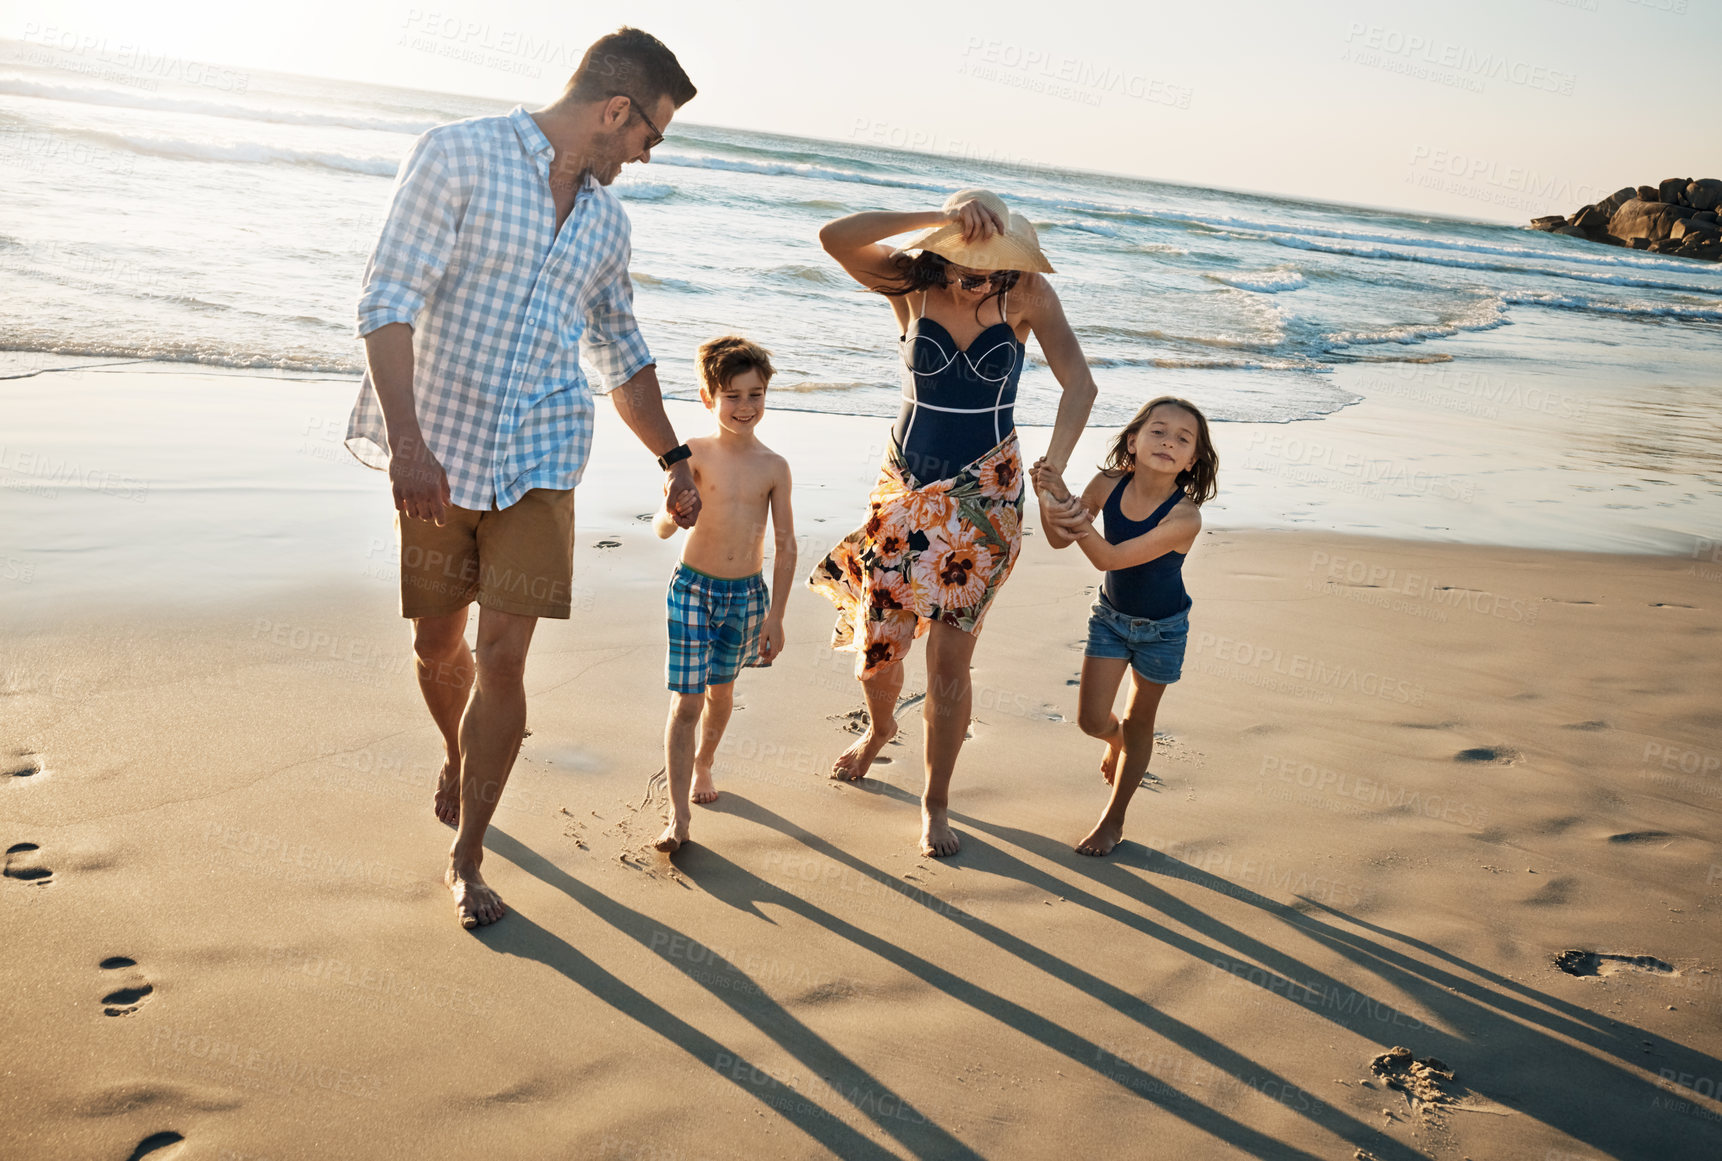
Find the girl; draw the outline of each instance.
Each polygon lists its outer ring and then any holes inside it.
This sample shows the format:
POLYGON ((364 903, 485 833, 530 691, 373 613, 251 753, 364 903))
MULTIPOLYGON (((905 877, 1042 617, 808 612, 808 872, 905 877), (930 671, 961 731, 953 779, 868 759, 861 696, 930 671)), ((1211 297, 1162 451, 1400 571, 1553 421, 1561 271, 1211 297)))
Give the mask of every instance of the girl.
POLYGON ((1079 723, 1084 732, 1107 743, 1100 771, 1112 788, 1109 802, 1095 829, 1074 848, 1081 854, 1107 855, 1121 840, 1126 809, 1151 760, 1157 707, 1167 685, 1179 679, 1186 644, 1190 601, 1182 582, 1181 565, 1201 529, 1199 506, 1215 494, 1218 462, 1204 415, 1187 400, 1166 395, 1147 403, 1117 437, 1103 466, 1076 501, 1057 472, 1043 460, 1033 470, 1043 529, 1053 549, 1076 543, 1094 566, 1106 573, 1100 597, 1093 607, 1081 676, 1079 723), (1111 712, 1125 668, 1132 669, 1132 689, 1123 722, 1111 712), (1103 534, 1096 534, 1091 518, 1103 515, 1103 534))

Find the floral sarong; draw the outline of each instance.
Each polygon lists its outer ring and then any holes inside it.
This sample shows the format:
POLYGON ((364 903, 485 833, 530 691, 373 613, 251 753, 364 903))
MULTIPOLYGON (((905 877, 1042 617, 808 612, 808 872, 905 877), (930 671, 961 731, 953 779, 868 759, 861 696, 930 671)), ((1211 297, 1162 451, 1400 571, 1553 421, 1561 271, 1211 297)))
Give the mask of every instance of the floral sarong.
POLYGON ((891 440, 878 480, 870 496, 871 513, 865 525, 838 544, 810 573, 808 587, 827 596, 839 610, 831 647, 857 652, 856 676, 864 678, 907 655, 912 642, 935 620, 971 633, 978 632, 988 606, 1013 566, 1021 547, 1021 518, 1024 501, 1023 470, 1018 439, 1015 432, 953 477, 913 488, 899 447, 891 440))

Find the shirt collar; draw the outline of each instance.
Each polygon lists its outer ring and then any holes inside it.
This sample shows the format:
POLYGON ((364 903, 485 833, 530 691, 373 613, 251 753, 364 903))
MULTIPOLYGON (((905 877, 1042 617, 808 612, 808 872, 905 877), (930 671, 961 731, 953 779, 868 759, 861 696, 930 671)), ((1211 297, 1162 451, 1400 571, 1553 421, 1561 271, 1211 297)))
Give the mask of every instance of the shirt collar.
POLYGON ((554 156, 554 148, 527 110, 524 104, 516 107, 507 115, 528 155, 548 159, 554 156))
MULTIPOLYGON (((555 149, 523 104, 517 106, 507 115, 526 153, 541 160, 546 168, 553 162, 555 149)), ((587 173, 579 193, 596 192, 601 188, 594 175, 587 173)))

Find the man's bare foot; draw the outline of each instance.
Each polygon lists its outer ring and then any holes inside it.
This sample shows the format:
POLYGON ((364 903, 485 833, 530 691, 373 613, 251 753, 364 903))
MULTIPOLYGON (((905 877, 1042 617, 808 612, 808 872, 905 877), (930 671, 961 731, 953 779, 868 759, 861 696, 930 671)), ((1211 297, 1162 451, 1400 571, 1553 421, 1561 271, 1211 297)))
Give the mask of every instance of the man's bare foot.
POLYGON ((1091 833, 1076 846, 1075 850, 1079 853, 1092 856, 1105 856, 1122 841, 1122 826, 1103 817, 1091 833))
POLYGON ((1121 736, 1118 742, 1108 742, 1106 752, 1100 765, 1100 769, 1106 784, 1111 785, 1113 781, 1117 763, 1121 753, 1122 741, 1121 736))
POLYGON ((958 838, 949 825, 946 808, 923 807, 923 830, 921 838, 921 854, 930 857, 943 857, 956 854, 960 846, 958 838))
POLYGON ((506 914, 506 908, 499 895, 485 884, 476 867, 464 871, 452 866, 445 873, 445 882, 453 895, 459 921, 463 928, 470 929, 495 922, 506 914))
POLYGON ((696 759, 691 797, 693 803, 704 804, 714 801, 720 796, 714 783, 712 769, 709 764, 702 768, 696 759))
POLYGON ((433 802, 433 809, 438 820, 449 826, 458 826, 460 807, 460 782, 459 775, 452 762, 445 760, 439 776, 433 802))
POLYGON ((882 748, 895 736, 898 727, 893 719, 886 719, 881 730, 880 722, 870 725, 869 731, 842 753, 833 763, 831 778, 858 781, 864 778, 882 748))
POLYGON ((655 849, 667 853, 673 853, 690 842, 690 826, 688 821, 672 821, 654 843, 655 849))

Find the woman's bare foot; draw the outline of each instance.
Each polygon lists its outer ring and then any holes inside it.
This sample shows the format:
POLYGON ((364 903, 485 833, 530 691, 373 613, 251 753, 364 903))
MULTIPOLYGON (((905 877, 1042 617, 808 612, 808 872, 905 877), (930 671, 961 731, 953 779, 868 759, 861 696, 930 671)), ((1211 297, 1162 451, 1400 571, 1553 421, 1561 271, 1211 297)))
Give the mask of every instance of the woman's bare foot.
POLYGON ((694 776, 691 795, 692 803, 705 804, 714 801, 720 796, 714 784, 712 768, 709 763, 702 767, 696 759, 694 767, 694 776))
POLYGON ((833 763, 831 778, 858 781, 864 778, 882 748, 895 736, 898 727, 893 719, 888 718, 882 723, 872 723, 868 732, 842 753, 833 763))
POLYGON ((433 802, 433 809, 438 820, 449 826, 458 826, 460 809, 460 796, 459 775, 452 762, 445 760, 439 776, 433 802))
POLYGON ((1079 853, 1092 856, 1105 856, 1122 841, 1122 825, 1104 816, 1092 832, 1074 848, 1079 853))
POLYGON ((452 865, 445 873, 445 882, 453 895, 459 921, 463 928, 470 929, 495 922, 506 914, 506 908, 499 895, 485 884, 476 867, 462 869, 452 865))
POLYGON ((1106 752, 1100 765, 1100 769, 1106 784, 1112 785, 1122 746, 1122 738, 1121 733, 1119 740, 1115 742, 1108 741, 1106 752))
POLYGON ((690 823, 685 820, 672 820, 654 843, 655 849, 665 853, 673 853, 690 842, 690 823))
POLYGON ((943 857, 956 854, 961 846, 954 831, 950 828, 946 809, 942 807, 934 808, 923 805, 923 830, 921 838, 921 854, 928 857, 943 857))

